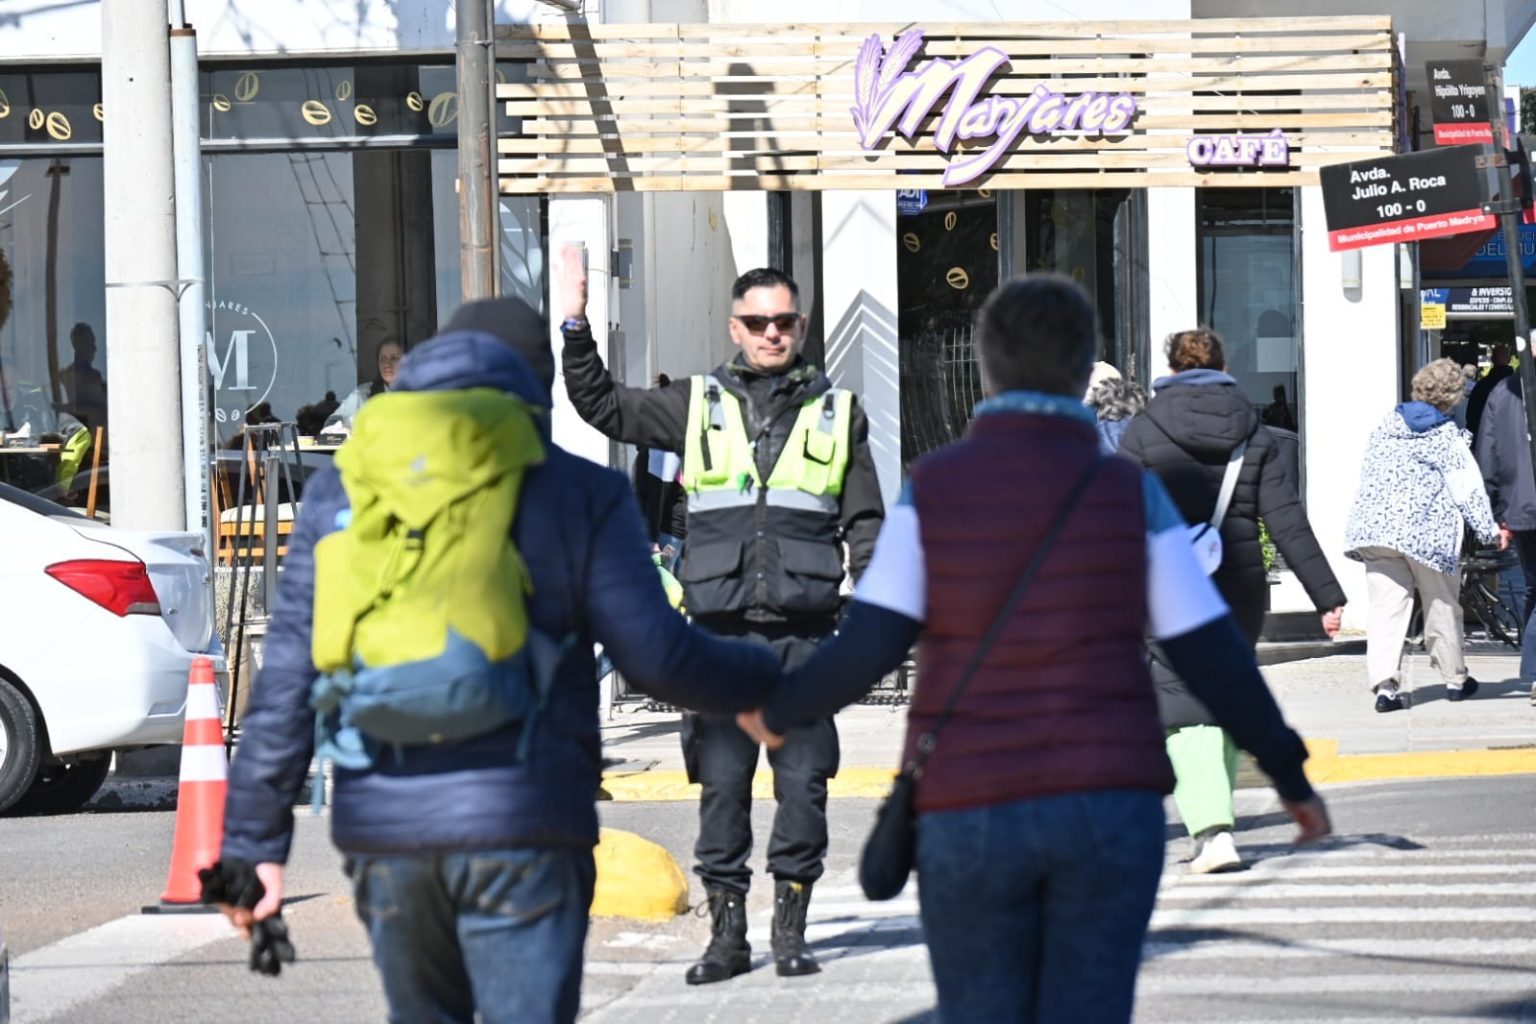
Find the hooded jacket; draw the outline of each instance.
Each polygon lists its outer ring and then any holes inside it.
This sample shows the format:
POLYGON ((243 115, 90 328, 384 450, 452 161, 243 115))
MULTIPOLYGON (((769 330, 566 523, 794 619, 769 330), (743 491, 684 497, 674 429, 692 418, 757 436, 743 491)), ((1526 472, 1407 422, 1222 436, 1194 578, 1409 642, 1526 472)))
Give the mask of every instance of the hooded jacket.
MULTIPOLYGON (((533 582, 527 606, 531 625, 549 637, 573 639, 557 673, 546 709, 536 723, 527 758, 516 758, 521 730, 517 723, 463 742, 384 753, 370 770, 335 772, 332 827, 335 844, 347 854, 400 854, 529 846, 592 846, 597 840, 596 798, 601 767, 594 643, 600 643, 629 682, 665 701, 721 714, 759 706, 779 677, 778 659, 766 649, 710 636, 687 625, 665 598, 633 497, 623 476, 565 452, 549 442, 545 421, 546 461, 527 472, 511 531, 533 582)), ((328 467, 309 480, 285 561, 258 679, 243 724, 243 737, 231 769, 222 856, 254 862, 287 860, 293 811, 313 753, 314 715, 307 703, 316 674, 311 658, 314 545, 349 507, 340 475, 328 467)), ((401 365, 395 387, 403 391, 495 387, 547 409, 550 389, 513 350, 489 333, 458 330, 415 349, 401 365)))
POLYGON ((1360 487, 1348 517, 1345 539, 1348 557, 1361 560, 1360 548, 1387 547, 1441 573, 1457 572, 1466 524, 1484 545, 1496 542, 1499 533, 1476 464, 1467 448, 1466 435, 1448 416, 1423 402, 1408 402, 1394 408, 1370 435, 1364 455, 1360 487))
POLYGON ((1519 374, 1506 376, 1490 393, 1483 411, 1481 427, 1476 433, 1475 455, 1483 476, 1495 520, 1517 531, 1536 531, 1536 484, 1533 480, 1530 443, 1523 400, 1523 388, 1519 374))
MULTIPOLYGON (((1154 382, 1155 394, 1144 413, 1134 419, 1121 442, 1121 452, 1158 475, 1187 523, 1208 522, 1213 516, 1228 461, 1238 444, 1248 443, 1233 498, 1221 527, 1224 560, 1212 578, 1245 636, 1255 645, 1262 629, 1267 603, 1267 573, 1264 566, 1258 521, 1262 517, 1275 544, 1297 576, 1319 613, 1344 605, 1346 598, 1312 531, 1299 497, 1298 485, 1273 434, 1259 422, 1258 415, 1233 378, 1217 370, 1189 370, 1154 382)), ((1159 657, 1153 665, 1165 727, 1173 728, 1215 722, 1159 657)))

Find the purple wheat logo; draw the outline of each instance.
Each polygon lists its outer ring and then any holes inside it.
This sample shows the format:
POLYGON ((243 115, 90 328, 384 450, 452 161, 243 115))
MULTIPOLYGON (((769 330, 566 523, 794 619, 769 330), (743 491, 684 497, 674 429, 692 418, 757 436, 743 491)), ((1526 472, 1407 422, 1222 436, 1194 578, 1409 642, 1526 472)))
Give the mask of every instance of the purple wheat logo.
POLYGON ((924 31, 914 28, 899 34, 887 48, 881 36, 873 33, 864 43, 855 61, 855 100, 850 112, 863 150, 875 151, 893 128, 911 142, 927 117, 943 102, 943 110, 932 142, 940 153, 953 154, 957 141, 994 139, 989 145, 950 162, 941 181, 944 186, 967 184, 991 170, 1025 131, 1035 135, 1119 136, 1125 134, 1139 111, 1136 98, 1128 93, 1083 92, 1070 97, 1039 84, 1027 96, 982 95, 987 83, 1010 59, 997 47, 982 47, 962 60, 931 59, 916 70, 906 70, 923 45, 924 31))

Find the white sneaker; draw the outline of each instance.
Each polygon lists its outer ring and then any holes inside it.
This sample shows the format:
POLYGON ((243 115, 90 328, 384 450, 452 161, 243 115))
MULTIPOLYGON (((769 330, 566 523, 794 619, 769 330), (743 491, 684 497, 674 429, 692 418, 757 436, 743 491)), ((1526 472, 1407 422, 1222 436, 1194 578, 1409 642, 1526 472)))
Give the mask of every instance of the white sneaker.
POLYGON ((1236 850, 1232 834, 1228 831, 1222 831, 1214 834, 1198 842, 1196 855, 1190 863, 1190 873, 1195 874, 1219 873, 1239 870, 1244 866, 1241 858, 1236 850))

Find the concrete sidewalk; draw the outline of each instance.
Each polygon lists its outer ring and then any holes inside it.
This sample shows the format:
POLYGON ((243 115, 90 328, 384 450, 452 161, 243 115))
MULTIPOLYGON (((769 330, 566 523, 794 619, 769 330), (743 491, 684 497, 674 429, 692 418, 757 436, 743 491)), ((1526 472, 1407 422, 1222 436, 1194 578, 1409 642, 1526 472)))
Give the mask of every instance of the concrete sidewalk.
MULTIPOLYGON (((1500 644, 1468 643, 1468 669, 1482 684, 1476 697, 1457 703, 1445 701, 1445 688, 1424 653, 1416 651, 1404 659, 1404 692, 1411 695, 1411 707, 1399 713, 1376 714, 1361 654, 1343 654, 1265 667, 1264 674, 1289 721, 1307 740, 1312 753, 1308 771, 1318 783, 1376 779, 1536 773, 1536 709, 1518 679, 1518 652, 1500 644)), ((619 704, 604 723, 605 791, 614 800, 695 799, 698 790, 686 782, 678 736, 679 714, 646 712, 642 705, 619 704)), ((854 706, 838 714, 843 766, 831 787, 831 796, 883 797, 900 755, 906 720, 906 706, 854 706)), ((756 789, 761 796, 771 796, 771 777, 765 757, 760 763, 756 789)))

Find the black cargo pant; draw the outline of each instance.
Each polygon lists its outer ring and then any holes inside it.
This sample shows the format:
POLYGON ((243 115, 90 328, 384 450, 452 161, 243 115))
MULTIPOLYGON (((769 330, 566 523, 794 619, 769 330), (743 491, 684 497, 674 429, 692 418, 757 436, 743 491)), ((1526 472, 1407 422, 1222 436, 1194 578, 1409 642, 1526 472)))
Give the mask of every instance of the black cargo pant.
MULTIPOLYGON (((748 862, 752 847, 751 808, 753 778, 759 759, 759 746, 729 718, 687 714, 682 723, 683 753, 690 781, 702 784, 695 871, 709 888, 747 893, 752 875, 748 862)), ((840 747, 834 722, 830 718, 790 731, 781 750, 769 752, 777 809, 768 848, 768 871, 777 879, 810 883, 822 876, 828 843, 826 810, 827 780, 837 773, 840 747)), ((717 634, 750 638, 772 646, 787 669, 804 663, 835 624, 830 621, 808 626, 709 622, 706 627, 717 634)))

